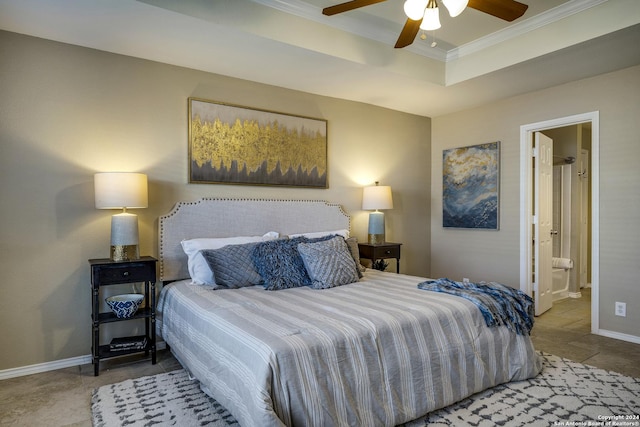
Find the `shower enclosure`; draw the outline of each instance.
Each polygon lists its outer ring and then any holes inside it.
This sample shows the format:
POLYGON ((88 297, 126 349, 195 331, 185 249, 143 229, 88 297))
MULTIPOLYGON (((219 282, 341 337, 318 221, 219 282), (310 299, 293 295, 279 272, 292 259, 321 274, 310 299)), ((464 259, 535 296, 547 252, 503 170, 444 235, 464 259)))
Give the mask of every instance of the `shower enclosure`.
POLYGON ((572 213, 572 178, 575 167, 575 157, 566 157, 554 162, 553 171, 553 206, 552 221, 553 225, 552 248, 552 292, 554 301, 568 297, 570 292, 571 272, 573 265, 571 253, 572 213))

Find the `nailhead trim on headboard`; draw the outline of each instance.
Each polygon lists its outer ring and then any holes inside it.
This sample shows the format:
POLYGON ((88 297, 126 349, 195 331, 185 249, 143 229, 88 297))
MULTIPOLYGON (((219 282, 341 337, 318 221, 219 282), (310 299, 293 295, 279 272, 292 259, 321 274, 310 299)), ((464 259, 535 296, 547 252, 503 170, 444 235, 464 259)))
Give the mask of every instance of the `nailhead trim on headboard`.
POLYGON ((180 240, 201 237, 227 237, 253 235, 261 235, 269 231, 276 231, 282 234, 287 234, 344 229, 350 229, 350 217, 340 205, 321 200, 242 199, 238 198, 203 198, 193 202, 178 202, 171 211, 159 218, 159 276, 161 281, 167 281, 187 278, 186 256, 183 252, 180 244, 180 240))

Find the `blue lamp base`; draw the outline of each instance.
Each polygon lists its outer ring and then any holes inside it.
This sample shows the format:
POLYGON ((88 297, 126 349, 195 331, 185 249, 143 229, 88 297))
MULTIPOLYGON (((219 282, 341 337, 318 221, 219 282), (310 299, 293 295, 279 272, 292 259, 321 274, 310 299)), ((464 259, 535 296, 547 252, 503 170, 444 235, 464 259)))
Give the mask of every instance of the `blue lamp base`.
POLYGON ((383 212, 376 211, 370 213, 369 217, 368 234, 368 243, 373 244, 379 244, 385 242, 385 221, 383 212))

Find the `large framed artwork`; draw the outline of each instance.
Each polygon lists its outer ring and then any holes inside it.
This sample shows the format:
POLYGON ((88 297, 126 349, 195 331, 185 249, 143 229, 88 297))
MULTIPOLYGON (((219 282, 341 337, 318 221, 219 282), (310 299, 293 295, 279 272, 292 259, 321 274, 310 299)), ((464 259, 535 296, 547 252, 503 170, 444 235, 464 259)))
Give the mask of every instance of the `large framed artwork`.
POLYGON ((213 183, 281 186, 316 188, 328 188, 327 175, 327 121, 323 120, 254 109, 193 98, 189 98, 189 183, 213 183))
POLYGON ((443 150, 443 227, 471 229, 478 229, 499 230, 499 170, 500 164, 499 141, 471 146, 443 150))

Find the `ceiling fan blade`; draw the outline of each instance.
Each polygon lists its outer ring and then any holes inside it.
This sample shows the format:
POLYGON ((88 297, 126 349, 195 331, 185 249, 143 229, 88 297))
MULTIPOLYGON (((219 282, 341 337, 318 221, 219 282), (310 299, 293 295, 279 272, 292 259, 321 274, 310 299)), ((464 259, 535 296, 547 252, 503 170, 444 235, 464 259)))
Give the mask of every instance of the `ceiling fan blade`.
POLYGON ((407 20, 397 41, 394 47, 397 48, 402 48, 408 46, 413 43, 418 32, 421 24, 422 20, 415 20, 407 19, 407 20))
POLYGON ((522 16, 529 6, 514 0, 469 0, 468 6, 477 10, 491 15, 510 22, 522 16))
POLYGON ((322 12, 325 15, 330 16, 352 10, 366 6, 386 1, 387 0, 353 0, 347 2, 324 8, 322 12))

